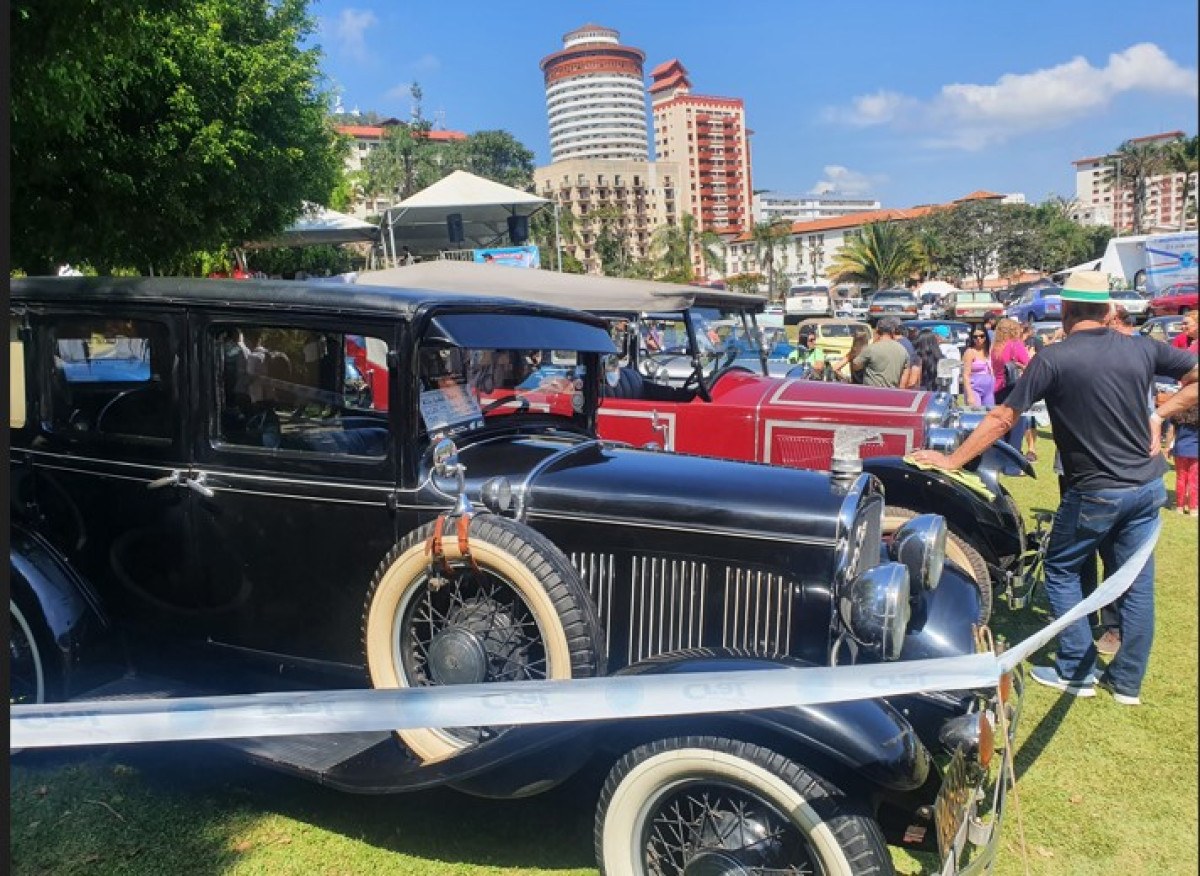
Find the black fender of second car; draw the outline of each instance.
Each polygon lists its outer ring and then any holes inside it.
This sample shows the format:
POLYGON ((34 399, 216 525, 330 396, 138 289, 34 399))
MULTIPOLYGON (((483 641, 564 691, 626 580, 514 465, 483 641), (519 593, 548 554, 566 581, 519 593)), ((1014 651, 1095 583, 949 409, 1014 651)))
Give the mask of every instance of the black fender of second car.
POLYGON ((929 659, 957 656, 974 653, 975 647, 972 628, 962 622, 963 617, 979 617, 981 596, 978 586, 964 574, 947 564, 935 589, 916 593, 912 598, 912 614, 899 659, 899 665, 908 660, 929 659))
POLYGON ((10 534, 10 597, 24 615, 41 649, 48 685, 58 698, 67 698, 120 674, 122 666, 118 657, 120 650, 115 632, 92 589, 51 544, 32 530, 14 521, 10 534))
MULTIPOLYGON (((834 781, 866 784, 885 791, 908 792, 924 786, 931 770, 931 754, 907 719, 883 699, 863 699, 841 702, 711 715, 706 719, 722 725, 721 732, 769 746, 807 763, 834 781)), ((749 670, 771 670, 812 665, 793 660, 768 660, 751 658, 721 648, 666 655, 622 668, 616 675, 672 675, 695 687, 697 700, 702 700, 706 682, 703 673, 749 670), (685 679, 692 674, 701 674, 691 683, 685 679)), ((690 733, 695 720, 685 717, 633 722, 613 730, 615 735, 630 733, 638 736, 675 735, 690 733)), ((729 698, 731 691, 721 689, 720 696, 729 698)), ((753 701, 747 698, 748 709, 753 701)))
MULTIPOLYGON (((863 461, 864 470, 878 478, 883 485, 888 504, 907 508, 922 513, 927 511, 937 513, 944 517, 950 530, 971 544, 991 567, 1002 567, 1005 558, 1019 554, 1022 548, 1022 522, 995 475, 996 468, 988 465, 989 478, 976 470, 993 495, 988 499, 937 471, 919 469, 905 463, 900 457, 869 457, 863 461)), ((1028 462, 1016 454, 1027 467, 1028 462)))

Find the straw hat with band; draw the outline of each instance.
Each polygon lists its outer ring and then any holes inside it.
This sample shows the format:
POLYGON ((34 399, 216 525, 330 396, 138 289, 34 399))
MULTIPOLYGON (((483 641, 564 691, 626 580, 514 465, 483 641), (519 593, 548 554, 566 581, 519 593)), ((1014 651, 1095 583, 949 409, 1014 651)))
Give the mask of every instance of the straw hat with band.
POLYGON ((1072 273, 1067 277, 1060 294, 1062 301, 1069 301, 1089 303, 1107 303, 1111 302, 1109 279, 1108 274, 1100 271, 1085 270, 1072 273))

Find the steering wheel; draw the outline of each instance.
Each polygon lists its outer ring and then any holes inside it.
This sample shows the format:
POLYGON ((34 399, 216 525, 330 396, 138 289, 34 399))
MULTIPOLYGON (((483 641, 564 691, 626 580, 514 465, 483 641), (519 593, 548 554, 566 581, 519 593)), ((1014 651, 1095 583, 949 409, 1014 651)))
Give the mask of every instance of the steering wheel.
POLYGON ((100 411, 96 419, 94 428, 97 433, 102 433, 106 431, 103 427, 104 420, 114 407, 141 393, 159 389, 158 384, 148 383, 137 387, 120 392, 107 402, 100 411))

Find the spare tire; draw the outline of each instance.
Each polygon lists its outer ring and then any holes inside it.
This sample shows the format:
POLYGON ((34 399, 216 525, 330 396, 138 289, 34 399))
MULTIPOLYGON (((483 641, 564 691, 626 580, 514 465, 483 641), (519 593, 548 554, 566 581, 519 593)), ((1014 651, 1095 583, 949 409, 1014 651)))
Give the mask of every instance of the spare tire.
MULTIPOLYGON (((521 523, 487 514, 472 516, 469 526, 469 558, 462 555, 452 521, 447 523, 442 548, 446 564, 432 560, 425 547, 435 528, 432 522, 409 533, 382 561, 368 591, 363 624, 363 646, 371 684, 377 688, 417 687, 450 684, 590 677, 604 673, 603 635, 593 603, 566 556, 544 536, 521 523)), ((432 728, 396 731, 405 745, 423 761, 443 760, 474 744, 493 738, 502 728, 474 727, 450 729, 432 728)))

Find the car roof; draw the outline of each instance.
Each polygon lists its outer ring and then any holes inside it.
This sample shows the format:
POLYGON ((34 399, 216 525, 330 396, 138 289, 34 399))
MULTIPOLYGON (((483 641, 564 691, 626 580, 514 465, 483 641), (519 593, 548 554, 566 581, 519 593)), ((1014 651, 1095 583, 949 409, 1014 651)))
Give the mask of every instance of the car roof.
POLYGON ((358 273, 356 284, 412 287, 456 294, 491 295, 591 311, 627 311, 634 312, 682 310, 691 306, 734 306, 760 310, 767 302, 763 296, 647 280, 564 273, 539 269, 518 268, 448 260, 435 260, 399 267, 358 273))
MULTIPOLYGON (((32 277, 12 280, 12 300, 17 303, 30 301, 75 303, 86 301, 93 303, 200 304, 227 307, 231 305, 270 309, 350 312, 362 315, 376 314, 409 318, 419 307, 437 304, 475 304, 494 308, 499 302, 527 309, 530 302, 512 298, 462 294, 416 287, 380 287, 306 281, 209 279, 153 277, 32 277)), ((586 315, 558 304, 539 302, 538 310, 552 310, 554 315, 588 319, 586 315)))

